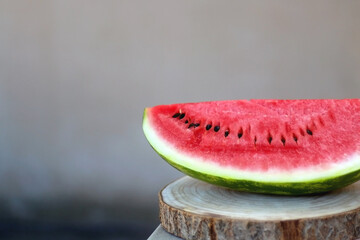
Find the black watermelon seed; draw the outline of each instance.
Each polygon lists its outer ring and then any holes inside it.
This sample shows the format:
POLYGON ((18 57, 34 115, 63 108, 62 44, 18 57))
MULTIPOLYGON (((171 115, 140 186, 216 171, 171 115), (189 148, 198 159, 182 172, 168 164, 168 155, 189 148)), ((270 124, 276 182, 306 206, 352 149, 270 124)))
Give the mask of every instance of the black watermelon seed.
POLYGON ((243 135, 243 130, 241 127, 238 133, 238 138, 240 139, 243 135))
POLYGON ((185 124, 189 123, 188 119, 187 121, 186 119, 185 124))
POLYGON ((220 126, 215 126, 214 129, 215 132, 218 132, 220 130, 220 126))
POLYGON ((176 113, 171 117, 176 118, 180 116, 180 113, 176 113))
POLYGON ((308 129, 306 130, 307 134, 312 135, 313 135, 312 131, 308 129))
POLYGON ((206 125, 206 130, 210 130, 212 126, 213 125, 210 124, 206 125))
POLYGON ((273 137, 269 136, 268 139, 269 144, 271 144, 272 140, 272 138, 273 137))
POLYGON ((185 117, 185 113, 181 113, 183 114, 180 114, 179 119, 181 119, 185 117))
POLYGON ((286 140, 285 139, 282 135, 281 140, 281 141, 285 147, 285 145, 286 140))
POLYGON ((294 133, 293 138, 296 143, 297 143, 298 139, 296 135, 294 133))
POLYGON ((196 123, 195 125, 194 123, 194 128, 201 126, 200 125, 200 123, 196 123))
POLYGON ((194 127, 196 125, 194 123, 190 123, 188 127, 189 128, 194 127))
POLYGON ((225 138, 226 137, 229 135, 229 131, 227 129, 224 134, 225 138))

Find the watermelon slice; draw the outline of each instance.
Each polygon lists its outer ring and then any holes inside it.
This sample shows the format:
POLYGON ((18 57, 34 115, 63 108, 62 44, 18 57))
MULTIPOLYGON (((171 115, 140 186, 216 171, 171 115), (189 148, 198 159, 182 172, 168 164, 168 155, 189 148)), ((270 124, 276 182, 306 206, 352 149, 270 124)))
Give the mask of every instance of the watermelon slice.
POLYGON ((143 130, 147 139, 156 152, 171 165, 186 174, 210 183, 242 191, 287 195, 298 195, 318 193, 333 190, 350 184, 360 179, 360 99, 345 99, 343 100, 241 100, 163 105, 145 109, 143 119, 143 130))

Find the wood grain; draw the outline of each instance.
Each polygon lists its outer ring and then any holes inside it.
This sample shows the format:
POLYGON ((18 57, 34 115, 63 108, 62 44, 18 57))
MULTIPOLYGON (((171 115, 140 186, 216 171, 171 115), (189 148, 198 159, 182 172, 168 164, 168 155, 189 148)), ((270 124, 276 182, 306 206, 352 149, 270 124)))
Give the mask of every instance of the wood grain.
POLYGON ((292 196, 278 196, 257 194, 234 191, 219 187, 188 177, 184 177, 168 185, 159 193, 160 207, 160 217, 161 223, 165 230, 179 237, 186 239, 207 239, 211 240, 220 239, 288 240, 310 239, 315 240, 352 240, 360 238, 360 181, 345 188, 335 191, 320 195, 290 197, 292 196))

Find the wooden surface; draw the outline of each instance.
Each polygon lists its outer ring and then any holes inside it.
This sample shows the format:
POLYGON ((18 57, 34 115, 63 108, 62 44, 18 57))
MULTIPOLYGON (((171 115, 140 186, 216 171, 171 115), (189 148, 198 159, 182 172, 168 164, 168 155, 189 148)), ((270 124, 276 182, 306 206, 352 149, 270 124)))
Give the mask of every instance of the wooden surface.
POLYGON ((294 197, 265 195, 232 191, 202 182, 189 177, 184 177, 168 185, 159 193, 160 207, 160 217, 161 223, 165 230, 179 237, 186 239, 264 239, 268 240, 277 239, 295 240, 304 239, 324 240, 349 239, 353 240, 360 238, 360 182, 334 192, 320 195, 294 197))

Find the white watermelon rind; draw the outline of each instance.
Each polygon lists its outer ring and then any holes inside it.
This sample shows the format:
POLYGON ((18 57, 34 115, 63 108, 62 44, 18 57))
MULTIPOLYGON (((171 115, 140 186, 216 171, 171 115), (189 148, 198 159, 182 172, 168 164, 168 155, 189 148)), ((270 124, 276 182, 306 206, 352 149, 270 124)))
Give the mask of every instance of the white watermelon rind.
POLYGON ((169 142, 162 138, 156 131, 156 127, 152 125, 148 115, 148 109, 145 109, 143 117, 143 131, 149 143, 156 152, 172 166, 186 174, 195 178, 214 184, 238 190, 244 191, 286 195, 301 195, 325 192, 346 186, 360 179, 360 151, 349 156, 344 156, 344 159, 330 165, 313 167, 304 169, 295 169, 291 172, 287 171, 269 170, 265 172, 261 171, 245 171, 222 166, 210 161, 205 161, 198 157, 189 156, 181 152, 177 149, 169 142))

